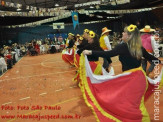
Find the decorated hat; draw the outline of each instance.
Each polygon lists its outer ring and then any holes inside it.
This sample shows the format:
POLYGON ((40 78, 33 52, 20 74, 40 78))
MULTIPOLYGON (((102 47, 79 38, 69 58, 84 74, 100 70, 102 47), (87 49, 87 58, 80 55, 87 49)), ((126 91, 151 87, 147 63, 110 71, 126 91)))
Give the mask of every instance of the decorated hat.
POLYGON ((103 27, 105 28, 102 28, 102 34, 100 35, 102 35, 108 32, 112 31, 113 30, 109 30, 107 27, 103 27))
POLYGON ((89 30, 88 29, 84 29, 85 34, 86 33, 89 33, 89 30))
POLYGON ((146 25, 142 30, 141 28, 140 32, 153 32, 157 30, 153 29, 148 25, 146 25))
POLYGON ((75 36, 80 37, 80 35, 78 34, 75 36))
POLYGON ((74 34, 70 33, 68 35, 74 36, 74 34))
POLYGON ((8 47, 9 46, 5 46, 4 49, 7 49, 8 47))
POLYGON ((93 38, 95 37, 95 33, 93 31, 89 31, 89 35, 92 39, 93 38))
POLYGON ((82 35, 81 37, 80 35, 79 40, 81 40, 82 42, 83 38, 82 35))

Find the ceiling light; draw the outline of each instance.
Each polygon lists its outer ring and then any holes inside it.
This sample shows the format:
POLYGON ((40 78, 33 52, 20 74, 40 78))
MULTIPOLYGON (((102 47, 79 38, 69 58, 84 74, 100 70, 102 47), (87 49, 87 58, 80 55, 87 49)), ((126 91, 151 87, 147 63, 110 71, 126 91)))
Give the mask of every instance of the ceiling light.
POLYGON ((60 6, 58 5, 60 4, 55 4, 56 7, 60 6))
POLYGON ((95 17, 99 18, 103 18, 103 16, 96 15, 98 16, 95 17))
POLYGON ((17 11, 21 11, 20 7, 19 9, 18 7, 17 11))
POLYGON ((99 9, 101 7, 98 5, 96 5, 96 9, 99 9))

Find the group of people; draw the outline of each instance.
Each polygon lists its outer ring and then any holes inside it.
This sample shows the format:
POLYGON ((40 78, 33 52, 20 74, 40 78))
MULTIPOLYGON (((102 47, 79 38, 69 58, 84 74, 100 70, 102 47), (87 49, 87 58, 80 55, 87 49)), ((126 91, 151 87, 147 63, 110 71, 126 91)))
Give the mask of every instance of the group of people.
POLYGON ((4 69, 7 70, 7 69, 11 69, 14 64, 19 60, 19 57, 25 55, 24 49, 25 49, 23 45, 20 45, 16 43, 12 44, 12 46, 8 46, 4 45, 3 46, 0 50, 0 68, 3 74, 4 69))
MULTIPOLYGON (((159 37, 154 37, 151 33, 155 31, 154 29, 150 28, 150 26, 145 26, 143 29, 139 30, 136 25, 132 24, 124 28, 124 32, 122 34, 122 39, 121 43, 116 46, 112 49, 109 40, 108 35, 111 30, 105 27, 102 29, 102 33, 100 39, 95 32, 91 30, 85 29, 82 36, 77 36, 76 40, 74 40, 74 34, 70 33, 66 42, 66 49, 62 53, 62 57, 65 62, 76 66, 78 70, 75 78, 77 79, 87 105, 92 108, 95 114, 97 121, 107 122, 114 121, 125 121, 132 122, 130 121, 141 122, 139 121, 149 122, 150 120, 148 113, 144 105, 144 99, 146 100, 151 94, 154 87, 150 88, 149 89, 146 80, 147 75, 153 70, 155 65, 153 61, 157 61, 161 64, 162 62, 157 58, 160 56, 152 55, 158 47, 157 41, 159 41, 159 37), (110 75, 108 72, 112 62, 111 57, 115 56, 119 56, 119 59, 122 65, 122 69, 123 73, 117 76, 115 75, 110 75), (102 66, 99 61, 99 57, 103 57, 104 61, 102 66), (147 61, 152 65, 147 70, 147 61), (142 34, 139 33, 142 32, 142 34)), ((154 81, 151 85, 158 84, 163 81, 162 71, 158 77, 161 77, 156 83, 154 81)))
POLYGON ((36 55, 45 54, 51 53, 52 54, 58 52, 60 52, 64 47, 64 42, 62 43, 55 42, 49 39, 45 38, 45 40, 36 40, 34 39, 29 42, 31 43, 26 43, 27 50, 27 54, 32 56, 36 55))
POLYGON ((24 44, 15 43, 8 45, 3 45, 0 49, 0 71, 3 73, 4 70, 11 69, 15 63, 20 59, 18 58, 26 55, 33 56, 43 54, 52 53, 61 52, 59 51, 63 49, 61 48, 64 48, 64 44, 63 46, 60 44, 59 44, 56 42, 51 41, 46 38, 44 39, 46 40, 36 40, 34 39, 29 42, 27 42, 24 44))
MULTIPOLYGON (((100 39, 96 33, 87 29, 85 29, 82 36, 81 37, 78 33, 75 38, 74 34, 70 33, 69 32, 68 37, 66 41, 66 50, 71 50, 69 49, 75 48, 76 51, 79 56, 83 52, 87 54, 89 51, 83 51, 85 50, 101 51, 105 51, 104 54, 108 51, 112 54, 111 55, 110 57, 107 53, 104 57, 103 55, 100 57, 103 57, 103 68, 108 72, 109 72, 109 68, 111 65, 112 61, 110 58, 114 56, 119 56, 119 60, 121 61, 122 65, 122 69, 123 71, 134 68, 139 67, 141 64, 143 68, 147 75, 149 75, 149 73, 153 71, 154 67, 154 62, 152 62, 152 60, 156 60, 159 57, 155 58, 153 55, 155 50, 159 48, 159 37, 153 36, 152 33, 157 30, 151 28, 147 25, 142 29, 140 31, 138 30, 139 34, 138 32, 137 37, 133 37, 135 41, 136 42, 132 42, 129 46, 129 44, 125 42, 126 35, 123 31, 121 40, 120 45, 115 46, 115 47, 112 51, 112 49, 108 35, 111 30, 110 30, 106 27, 102 28, 102 32, 100 37, 100 39), (135 62, 134 63, 131 61, 134 61, 125 57, 124 59, 124 53, 122 57, 121 55, 117 53, 123 53, 127 48, 128 47, 124 46, 125 49, 121 48, 124 47, 121 45, 127 45, 130 50, 129 49, 129 53, 127 53, 127 56, 131 56, 129 55, 130 53, 133 58, 134 56, 139 57, 136 59, 139 59, 139 63, 135 62), (147 61, 151 64, 149 68, 147 70, 147 61), (116 48, 120 46, 120 48, 116 48), (123 60, 127 60, 127 64, 126 61, 123 60), (141 45, 141 49, 140 47, 141 45), (113 55, 112 53, 113 51, 113 55)), ((88 60, 91 61, 96 61, 100 60, 97 58, 101 56, 99 55, 98 57, 93 55, 94 56, 88 55, 88 60)), ((135 27, 134 25, 130 27, 135 27)), ((127 35, 127 39, 129 38, 127 35)), ((135 28, 138 29, 137 27, 135 28)))

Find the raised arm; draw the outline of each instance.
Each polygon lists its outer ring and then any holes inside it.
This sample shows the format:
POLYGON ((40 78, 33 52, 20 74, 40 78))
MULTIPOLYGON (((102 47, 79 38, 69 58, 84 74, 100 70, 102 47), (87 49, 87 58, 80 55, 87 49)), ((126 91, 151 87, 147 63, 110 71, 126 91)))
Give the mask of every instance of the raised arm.
POLYGON ((104 57, 105 58, 117 56, 124 53, 126 51, 125 46, 124 44, 120 44, 118 45, 113 49, 109 51, 92 51, 88 50, 90 51, 86 50, 83 52, 83 53, 87 55, 91 55, 97 57, 104 57))

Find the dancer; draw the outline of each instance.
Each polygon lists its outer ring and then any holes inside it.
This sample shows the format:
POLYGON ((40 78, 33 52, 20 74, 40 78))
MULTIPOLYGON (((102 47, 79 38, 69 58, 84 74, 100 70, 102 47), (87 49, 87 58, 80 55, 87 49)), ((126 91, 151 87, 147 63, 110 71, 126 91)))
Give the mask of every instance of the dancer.
POLYGON ((149 54, 142 46, 141 42, 140 33, 138 29, 135 25, 131 25, 127 27, 126 26, 123 33, 122 34, 122 41, 123 39, 124 43, 118 45, 113 49, 110 51, 96 51, 86 50, 85 49, 84 54, 93 56, 98 57, 102 57, 106 58, 110 57, 119 56, 119 59, 122 64, 122 70, 124 71, 129 70, 135 68, 137 68, 141 66, 141 61, 143 56, 146 60, 150 61, 154 60, 158 60, 159 59, 149 54))
POLYGON ((72 48, 74 44, 74 34, 70 33, 69 32, 68 37, 66 41, 66 48, 72 48))
MULTIPOLYGON (((110 51, 105 51, 83 50, 83 54, 90 56, 107 58, 108 57, 119 56, 119 60, 121 61, 122 65, 122 71, 126 71, 121 74, 116 76, 111 76, 105 75, 97 76, 91 73, 89 66, 86 59, 82 56, 80 60, 80 64, 81 68, 80 73, 80 78, 83 84, 81 88, 82 93, 87 105, 92 108, 96 117, 97 121, 106 122, 120 121, 125 122, 150 122, 150 118, 144 104, 144 99, 146 91, 148 88, 148 83, 146 79, 145 73, 141 67, 141 62, 142 56, 148 60, 159 60, 150 54, 143 48, 141 44, 140 33, 138 29, 134 24, 129 26, 125 27, 122 38, 124 43, 118 45, 110 51)), ((160 80, 163 82, 163 79, 160 80)), ((158 83, 160 82, 155 82, 158 83)))
MULTIPOLYGON (((156 47, 156 42, 153 35, 152 34, 155 30, 156 29, 152 29, 149 25, 147 25, 142 29, 139 31, 142 32, 141 38, 143 47, 144 47, 147 52, 153 55, 153 53, 157 46, 156 47)), ((150 65, 148 69, 146 71, 147 65, 147 60, 145 59, 142 60, 142 65, 143 69, 146 73, 148 75, 153 71, 155 64, 154 66, 154 62, 150 61, 149 60, 150 65)))
POLYGON ((62 58, 66 63, 70 64, 70 67, 74 67, 74 48, 73 48, 75 40, 74 42, 74 34, 70 33, 69 32, 68 37, 66 41, 66 50, 65 48, 62 52, 62 58))
POLYGON ((83 39, 82 42, 76 47, 79 49, 80 49, 87 45, 88 43, 89 30, 87 29, 85 29, 83 33, 83 37, 82 35, 83 39))
MULTIPOLYGON (((86 45, 82 48, 77 51, 78 54, 80 55, 83 51, 84 50, 89 49, 87 50, 92 50, 103 51, 101 47, 100 48, 99 39, 96 33, 92 31, 89 31, 89 34, 87 38, 88 40, 88 44, 86 45)), ((98 57, 90 56, 92 55, 88 56, 88 59, 91 65, 92 71, 96 74, 101 74, 102 70, 102 67, 100 65, 101 65, 99 61, 98 63, 99 59, 98 57), (96 66, 98 66, 99 64, 99 67, 96 66), (98 68, 100 69, 95 69, 98 68)))

